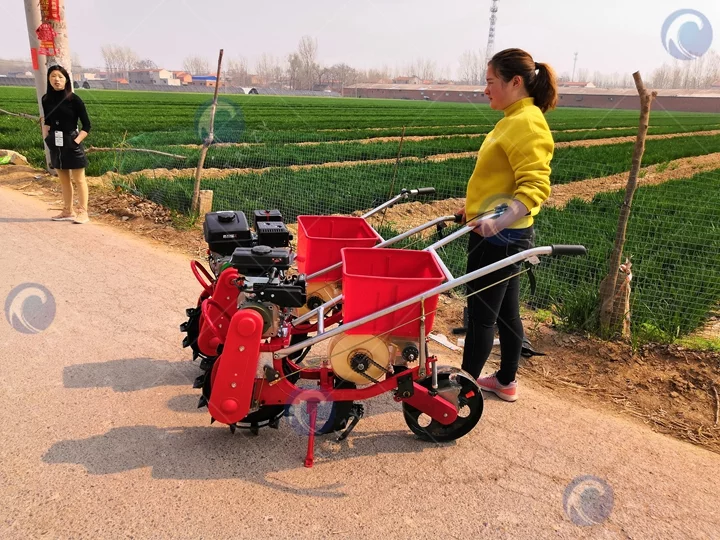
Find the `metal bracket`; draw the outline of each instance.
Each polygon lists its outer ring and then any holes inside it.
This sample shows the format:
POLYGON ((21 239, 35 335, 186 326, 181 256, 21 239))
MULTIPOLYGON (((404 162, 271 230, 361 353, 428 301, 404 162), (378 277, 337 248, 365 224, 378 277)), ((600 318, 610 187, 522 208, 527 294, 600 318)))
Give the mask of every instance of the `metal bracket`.
POLYGON ((411 373, 397 378, 398 385, 396 395, 399 398, 405 399, 414 396, 414 386, 412 377, 411 373))

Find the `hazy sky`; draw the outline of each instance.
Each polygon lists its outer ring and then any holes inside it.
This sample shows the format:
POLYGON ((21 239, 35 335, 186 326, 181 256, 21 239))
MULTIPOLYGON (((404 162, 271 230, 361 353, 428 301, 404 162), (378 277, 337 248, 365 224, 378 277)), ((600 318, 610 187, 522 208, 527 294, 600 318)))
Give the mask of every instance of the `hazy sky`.
MULTIPOLYGON (((433 59, 439 67, 447 65, 455 77, 460 55, 467 49, 485 49, 488 31, 491 0, 252 0, 65 0, 71 50, 78 54, 83 65, 102 67, 101 44, 114 44, 132 47, 139 55, 169 69, 182 69, 183 58, 194 53, 205 57, 214 65, 219 48, 224 48, 226 57, 246 56, 252 69, 262 52, 283 57, 296 48, 301 37, 306 34, 318 38, 320 63, 329 64, 343 61, 359 69, 378 66, 400 67, 419 57, 433 59)), ((578 69, 631 73, 639 69, 645 76, 671 57, 665 52, 659 35, 665 18, 677 9, 690 8, 703 12, 715 27, 714 49, 720 49, 720 3, 716 0, 607 0, 603 2, 576 0, 499 0, 496 51, 508 47, 523 47, 538 61, 551 63, 559 73, 573 70, 573 52, 579 52, 578 69)), ((0 33, 0 58, 30 58, 23 0, 2 0, 2 29, 0 33)))

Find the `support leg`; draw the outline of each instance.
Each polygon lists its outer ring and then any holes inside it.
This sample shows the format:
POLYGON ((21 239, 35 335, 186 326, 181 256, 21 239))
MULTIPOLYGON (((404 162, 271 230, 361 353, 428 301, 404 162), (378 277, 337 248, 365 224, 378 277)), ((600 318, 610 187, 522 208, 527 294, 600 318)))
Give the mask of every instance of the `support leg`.
POLYGON ((317 412, 317 401, 309 400, 307 403, 309 418, 309 436, 307 453, 305 461, 305 467, 309 468, 313 467, 314 461, 314 444, 316 428, 317 412))

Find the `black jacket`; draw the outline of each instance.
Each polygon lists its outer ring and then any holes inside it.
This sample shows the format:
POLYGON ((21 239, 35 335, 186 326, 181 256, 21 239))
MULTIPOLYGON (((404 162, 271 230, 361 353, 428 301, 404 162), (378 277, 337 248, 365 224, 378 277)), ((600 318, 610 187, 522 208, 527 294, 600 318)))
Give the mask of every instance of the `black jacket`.
POLYGON ((78 120, 82 125, 82 130, 89 133, 91 126, 84 102, 77 94, 72 94, 69 99, 58 99, 53 96, 46 94, 42 100, 45 125, 50 126, 50 131, 45 141, 50 151, 51 164, 54 169, 79 169, 87 167, 88 162, 82 143, 78 145, 74 140, 78 135, 78 120), (63 145, 59 148, 55 143, 55 131, 63 131, 63 145))

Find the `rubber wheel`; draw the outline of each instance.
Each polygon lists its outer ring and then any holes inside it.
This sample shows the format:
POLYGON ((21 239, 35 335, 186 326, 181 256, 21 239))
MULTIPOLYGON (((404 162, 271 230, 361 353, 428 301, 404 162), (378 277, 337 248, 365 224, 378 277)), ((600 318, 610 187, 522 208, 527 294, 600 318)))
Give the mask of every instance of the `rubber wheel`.
MULTIPOLYGON (((403 402, 403 412, 406 423, 411 431, 421 440, 433 442, 446 442, 455 440, 462 437, 471 431, 479 421, 482 415, 484 403, 481 392, 470 384, 463 387, 460 382, 451 381, 448 374, 440 374, 438 378, 438 393, 446 399, 457 404, 458 416, 454 422, 448 425, 443 425, 409 404, 403 402)), ((433 381, 430 377, 416 382, 426 388, 430 389, 433 381)))

